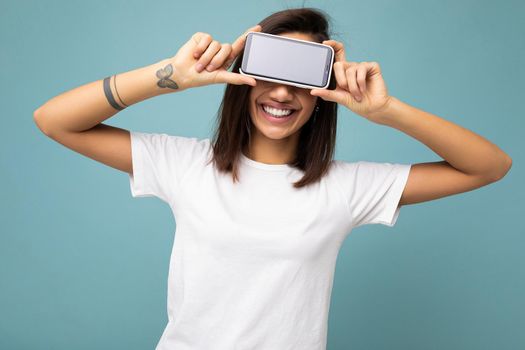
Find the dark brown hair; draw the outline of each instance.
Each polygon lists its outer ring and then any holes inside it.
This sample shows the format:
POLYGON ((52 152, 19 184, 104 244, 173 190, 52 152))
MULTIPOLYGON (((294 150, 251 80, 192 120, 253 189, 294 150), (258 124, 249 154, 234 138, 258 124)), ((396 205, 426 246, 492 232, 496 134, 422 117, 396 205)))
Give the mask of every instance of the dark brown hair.
MULTIPOLYGON (((238 181, 238 164, 240 154, 249 141, 252 124, 249 112, 249 97, 251 86, 243 85, 227 84, 219 110, 215 132, 212 140, 213 154, 212 160, 219 171, 232 173, 233 182, 238 181)), ((337 121, 337 103, 324 100, 318 96, 318 103, 319 109, 315 118, 311 118, 301 127, 296 157, 289 165, 304 172, 303 178, 293 184, 296 189, 317 181, 328 171, 335 149, 337 121)), ((330 39, 328 32, 329 28, 328 15, 320 10, 312 8, 292 8, 273 13, 258 23, 262 27, 261 32, 277 35, 286 32, 300 32, 310 35, 318 43, 330 39)), ((239 68, 242 62, 244 49, 234 61, 232 72, 239 73, 239 68)), ((335 89, 335 77, 332 69, 331 79, 329 89, 335 89)))

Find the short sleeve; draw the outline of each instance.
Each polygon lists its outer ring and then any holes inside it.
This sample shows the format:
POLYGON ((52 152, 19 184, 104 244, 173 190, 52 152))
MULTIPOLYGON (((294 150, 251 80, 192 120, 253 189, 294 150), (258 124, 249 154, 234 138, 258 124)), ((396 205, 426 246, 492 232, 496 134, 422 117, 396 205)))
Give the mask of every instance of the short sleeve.
POLYGON ((394 226, 400 213, 400 209, 399 202, 408 179, 409 174, 412 164, 384 163, 362 161, 350 163, 338 161, 339 174, 340 178, 339 182, 342 182, 343 191, 347 201, 353 228, 368 224, 382 224, 390 227, 394 226))
POLYGON ((130 131, 133 174, 129 174, 129 180, 132 197, 157 197, 169 204, 171 203, 174 196, 178 191, 180 182, 185 173, 190 167, 192 163, 198 159, 200 155, 206 151, 207 139, 201 140, 186 137, 169 135, 162 133, 146 133, 130 131))

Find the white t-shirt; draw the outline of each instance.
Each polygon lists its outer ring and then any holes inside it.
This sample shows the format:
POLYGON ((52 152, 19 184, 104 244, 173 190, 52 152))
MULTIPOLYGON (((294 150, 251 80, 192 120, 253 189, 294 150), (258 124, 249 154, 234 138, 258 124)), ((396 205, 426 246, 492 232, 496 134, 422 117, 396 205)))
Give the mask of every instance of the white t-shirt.
POLYGON ((233 183, 231 174, 218 173, 212 163, 206 164, 211 159, 212 149, 210 140, 131 131, 133 172, 129 177, 132 197, 155 196, 169 204, 175 218, 176 228, 169 269, 167 303, 168 323, 155 350, 326 350, 328 316, 336 259, 342 243, 353 228, 367 224, 395 225, 399 214, 398 204, 412 165, 360 161, 352 163, 334 160, 329 172, 319 182, 301 189, 294 189, 291 183, 301 178, 303 172, 286 164, 273 165, 255 161, 241 155, 240 182, 233 183))

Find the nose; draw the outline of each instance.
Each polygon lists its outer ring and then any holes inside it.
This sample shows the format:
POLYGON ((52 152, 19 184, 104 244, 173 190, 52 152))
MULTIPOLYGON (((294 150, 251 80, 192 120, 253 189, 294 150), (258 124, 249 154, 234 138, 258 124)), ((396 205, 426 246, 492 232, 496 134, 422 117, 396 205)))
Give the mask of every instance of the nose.
POLYGON ((274 84, 272 88, 269 96, 279 100, 283 99, 287 99, 291 97, 295 91, 296 87, 290 85, 282 84, 274 84))

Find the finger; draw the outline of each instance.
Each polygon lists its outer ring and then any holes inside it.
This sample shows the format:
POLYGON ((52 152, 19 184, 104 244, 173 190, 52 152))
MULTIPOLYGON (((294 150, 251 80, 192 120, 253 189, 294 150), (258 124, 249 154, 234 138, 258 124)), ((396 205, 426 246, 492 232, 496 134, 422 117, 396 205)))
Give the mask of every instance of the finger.
POLYGON ((318 96, 322 98, 324 100, 338 103, 343 104, 345 104, 346 96, 348 94, 345 90, 337 88, 337 89, 333 90, 323 89, 313 89, 309 92, 313 96, 318 96))
POLYGON ((359 94, 356 78, 356 71, 357 65, 354 65, 347 68, 345 73, 347 78, 348 84, 348 90, 354 99, 360 101, 360 92, 359 94))
POLYGON ((359 87, 361 94, 365 93, 366 83, 366 79, 368 68, 367 62, 365 62, 358 66, 357 71, 357 83, 359 87))
POLYGON ((335 56, 335 62, 345 62, 346 60, 345 54, 344 47, 343 43, 333 40, 326 40, 322 42, 323 44, 331 46, 334 50, 335 56))
MULTIPOLYGON (((228 58, 223 66, 224 69, 228 70, 232 64, 233 62, 233 60, 228 58)), ((231 55, 231 52, 230 53, 231 55)))
POLYGON ((234 58, 232 58, 233 52, 233 47, 234 46, 230 45, 230 50, 227 57, 224 62, 223 67, 226 70, 228 70, 232 64, 234 60, 234 58))
POLYGON ((221 48, 221 44, 217 41, 213 40, 206 50, 199 59, 196 65, 196 70, 199 72, 203 70, 209 63, 215 55, 221 48))
POLYGON ((206 33, 200 33, 199 31, 198 35, 194 35, 194 37, 193 38, 197 45, 195 49, 194 50, 194 57, 197 58, 204 52, 212 41, 213 40, 210 34, 206 33))
POLYGON ((333 66, 334 71, 336 76, 336 81, 338 86, 343 89, 346 89, 348 84, 346 79, 344 67, 343 63, 339 62, 335 62, 333 66))
POLYGON ((221 49, 215 55, 211 61, 206 68, 207 71, 212 71, 217 68, 221 67, 229 55, 231 51, 231 45, 228 43, 226 43, 221 45, 221 49))
POLYGON ((250 77, 237 73, 235 73, 227 71, 218 71, 214 82, 217 83, 228 83, 237 85, 241 85, 245 84, 253 86, 256 86, 256 81, 254 78, 250 77))
POLYGON ((232 45, 232 50, 228 59, 226 63, 225 64, 228 68, 232 64, 234 60, 242 50, 244 47, 247 34, 251 31, 260 32, 262 28, 260 25, 256 25, 246 30, 242 35, 238 37, 232 45))

